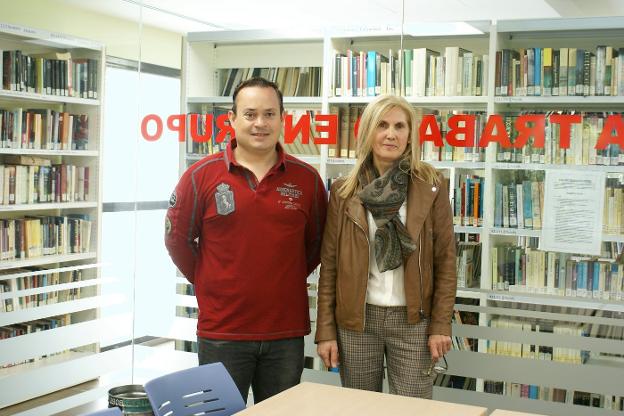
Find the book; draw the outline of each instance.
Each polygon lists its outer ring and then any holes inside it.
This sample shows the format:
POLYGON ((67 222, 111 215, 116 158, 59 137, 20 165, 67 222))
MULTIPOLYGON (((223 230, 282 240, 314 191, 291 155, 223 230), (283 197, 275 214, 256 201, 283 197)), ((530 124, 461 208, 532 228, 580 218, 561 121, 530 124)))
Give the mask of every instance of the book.
POLYGON ((4 163, 11 164, 19 165, 42 166, 51 166, 51 160, 47 159, 41 157, 28 155, 5 155, 4 158, 4 163))
POLYGON ((435 73, 432 74, 429 67, 433 64, 435 66, 435 57, 440 56, 439 52, 426 48, 418 48, 413 49, 412 80, 412 95, 420 97, 427 95, 431 95, 431 89, 432 82, 427 82, 435 73), (429 93, 426 92, 429 88, 429 93))

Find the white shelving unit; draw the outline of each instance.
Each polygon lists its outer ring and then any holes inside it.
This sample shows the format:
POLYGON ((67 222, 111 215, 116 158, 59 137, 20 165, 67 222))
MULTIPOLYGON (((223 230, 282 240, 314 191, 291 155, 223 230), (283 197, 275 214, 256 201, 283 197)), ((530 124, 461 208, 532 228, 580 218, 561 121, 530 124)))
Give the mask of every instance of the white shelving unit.
MULTIPOLYGON (((47 94, 25 90, 6 89, 0 82, 0 109, 11 111, 37 109, 88 116, 88 142, 85 149, 52 150, 1 146, 0 151, 0 165, 15 165, 15 156, 28 156, 54 164, 68 164, 89 169, 88 198, 74 202, 50 202, 19 204, 0 204, 0 223, 27 217, 65 216, 78 214, 91 222, 89 250, 78 249, 74 252, 29 257, 22 254, 13 259, 3 258, 0 262, 0 283, 4 289, 0 294, 0 331, 6 335, 13 329, 22 334, 0 340, 0 408, 2 408, 96 378, 105 372, 110 363, 105 364, 99 353, 99 344, 103 331, 98 308, 107 301, 100 296, 101 281, 99 268, 101 229, 101 134, 105 53, 103 45, 62 34, 9 24, 0 23, 0 60, 5 61, 2 52, 18 51, 27 56, 45 54, 46 59, 65 60, 68 54, 76 62, 87 65, 85 59, 91 59, 91 75, 95 74, 97 78, 85 77, 82 82, 66 62, 67 72, 58 71, 57 83, 64 78, 62 74, 72 79, 73 86, 92 78, 91 89, 97 90, 97 98, 47 94), (81 275, 74 280, 51 282, 42 278, 53 273, 81 275), (65 324, 43 330, 42 324, 50 323, 50 319, 55 319, 65 324)), ((0 71, 6 76, 9 68, 5 63, 0 71)), ((49 234, 42 225, 39 231, 42 237, 49 234)), ((8 241, 7 230, 3 230, 3 240, 8 241)), ((26 187, 28 193, 33 188, 31 184, 26 187)), ((5 183, 2 193, 10 187, 5 183)), ((42 65, 37 76, 43 75, 42 65)), ((8 253, 7 245, 2 248, 8 253)))
MULTIPOLYGON (((478 340, 478 351, 453 351, 449 355, 450 375, 475 379, 474 388, 467 390, 435 386, 434 398, 480 405, 556 415, 616 415, 616 410, 573 404, 575 392, 587 392, 597 397, 624 396, 620 387, 624 372, 622 353, 624 345, 621 334, 624 302, 523 292, 493 290, 491 248, 505 242, 514 242, 521 238, 541 238, 542 230, 494 227, 494 184, 505 175, 515 171, 541 172, 552 169, 571 169, 623 174, 624 166, 530 164, 497 162, 494 146, 488 146, 484 162, 438 161, 430 162, 448 176, 452 187, 457 175, 476 172, 485 178, 483 213, 483 227, 455 226, 455 233, 477 234, 482 247, 480 263, 481 277, 479 287, 458 289, 457 310, 478 314, 478 325, 454 324, 454 335, 478 340), (494 341, 511 345, 524 344, 539 350, 540 346, 588 352, 584 364, 499 354, 487 349, 494 341), (492 381, 562 389, 567 392, 564 403, 520 397, 510 389, 502 394, 493 394, 486 391, 492 381), (587 336, 561 334, 536 330, 536 324, 541 326, 568 325, 583 329, 587 336), (495 327, 491 324, 499 316, 531 323, 533 330, 495 327), (612 339, 602 338, 603 329, 612 335, 612 339)), ((313 108, 329 115, 330 107, 364 106, 373 97, 335 97, 332 91, 335 52, 375 50, 384 53, 401 48, 401 40, 396 34, 380 35, 309 37, 285 40, 282 33, 244 31, 213 34, 209 32, 189 34, 184 46, 182 107, 188 112, 201 111, 201 105, 231 106, 231 97, 220 97, 220 70, 224 68, 303 66, 323 66, 322 97, 307 98, 285 97, 285 108, 313 108)), ((528 21, 501 21, 478 26, 485 32, 481 35, 413 37, 407 36, 402 39, 403 48, 428 48, 442 52, 446 46, 458 46, 489 57, 487 72, 487 94, 480 96, 421 97, 407 96, 407 100, 421 113, 433 110, 479 111, 488 115, 526 111, 571 110, 621 112, 624 108, 624 97, 500 97, 495 95, 496 51, 505 48, 551 47, 575 47, 594 48, 599 45, 622 46, 624 20, 620 18, 528 21)), ((353 167, 354 159, 329 157, 328 145, 322 145, 318 157, 307 161, 316 165, 324 180, 346 173, 353 167)), ((182 172, 192 162, 199 160, 199 155, 184 156, 183 150, 180 162, 182 172)), ((623 243, 624 235, 603 234, 603 242, 623 243)), ((177 304, 184 307, 195 306, 187 295, 180 295, 177 304)), ((320 374, 322 379, 328 372, 309 369, 303 377, 320 374)), ((184 325, 187 331, 194 331, 196 321, 184 325)), ((177 339, 196 340, 192 332, 177 339)), ((315 320, 316 310, 311 308, 311 318, 315 320)), ((326 382, 336 382, 331 373, 326 382)), ((314 351, 309 344, 306 353, 314 351)))
MULTIPOLYGON (((513 244, 524 238, 541 238, 543 230, 536 230, 494 227, 494 184, 504 179, 509 172, 526 171, 531 173, 549 170, 566 170, 593 171, 621 174, 624 166, 574 165, 496 162, 495 152, 489 152, 486 164, 486 177, 489 181, 484 200, 491 201, 486 211, 481 290, 484 296, 478 309, 481 315, 481 326, 474 336, 475 329, 465 325, 458 330, 465 336, 480 338, 479 349, 489 361, 487 375, 474 373, 481 380, 504 382, 504 394, 485 394, 479 401, 490 407, 502 407, 514 410, 525 410, 554 415, 605 415, 618 413, 605 403, 615 396, 620 407, 621 391, 611 387, 624 373, 621 356, 624 346, 622 335, 622 303, 618 301, 523 292, 495 290, 492 280, 491 248, 508 242, 513 244), (563 362, 562 358, 534 359, 516 355, 520 344, 541 350, 545 347, 552 348, 553 356, 569 350, 582 355, 578 362, 563 362), (517 385, 537 386, 538 401, 514 396, 517 385), (517 327, 504 328, 491 326, 496 318, 529 324, 532 329, 517 327), (487 346, 494 341, 510 347, 505 355, 496 355, 487 346), (599 407, 588 407, 574 403, 582 400, 582 392, 587 393, 599 407), (564 403, 552 401, 553 389, 566 390, 564 403), (578 332, 573 335, 557 332, 557 328, 573 328, 578 332), (610 357, 600 363, 592 358, 597 356, 610 357), (604 333, 612 334, 613 339, 605 339, 604 333), (592 379, 592 384, 583 382, 592 379)), ((563 48, 568 47, 586 48, 595 51, 597 45, 620 45, 615 39, 622 33, 612 29, 614 22, 622 23, 621 19, 576 19, 568 21, 538 21, 519 26, 514 22, 500 22, 490 30, 493 50, 539 47, 563 48)), ((574 96, 527 97, 521 96, 503 97, 491 95, 490 114, 517 113, 524 111, 572 110, 581 111, 623 111, 624 97, 574 96)), ((603 235, 602 242, 621 241, 622 235, 603 235)), ((470 359, 479 360, 480 354, 472 353, 470 359)))

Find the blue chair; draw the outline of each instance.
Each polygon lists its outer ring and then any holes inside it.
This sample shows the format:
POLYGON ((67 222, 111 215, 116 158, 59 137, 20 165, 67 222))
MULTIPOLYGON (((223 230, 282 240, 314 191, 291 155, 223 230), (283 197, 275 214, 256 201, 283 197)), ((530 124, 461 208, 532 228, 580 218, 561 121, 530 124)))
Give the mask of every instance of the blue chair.
POLYGON ((233 380, 222 363, 207 364, 179 371, 156 378, 145 384, 145 389, 153 409, 155 416, 188 416, 205 413, 211 416, 229 416, 245 408, 245 404, 233 380))
POLYGON ((117 407, 113 407, 111 408, 104 409, 85 415, 86 416, 123 416, 122 411, 117 407))

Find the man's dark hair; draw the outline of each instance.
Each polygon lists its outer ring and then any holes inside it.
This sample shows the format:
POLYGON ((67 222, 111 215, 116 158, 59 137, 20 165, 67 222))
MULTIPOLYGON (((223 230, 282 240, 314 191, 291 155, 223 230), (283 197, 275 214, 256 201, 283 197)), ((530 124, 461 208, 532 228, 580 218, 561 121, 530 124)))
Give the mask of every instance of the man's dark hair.
POLYGON ((236 98, 238 94, 242 89, 251 87, 272 88, 276 92, 278 99, 280 107, 280 113, 284 112, 283 100, 283 96, 277 84, 264 78, 260 77, 254 77, 240 83, 235 89, 233 93, 233 102, 232 111, 235 115, 237 110, 236 103, 236 98))

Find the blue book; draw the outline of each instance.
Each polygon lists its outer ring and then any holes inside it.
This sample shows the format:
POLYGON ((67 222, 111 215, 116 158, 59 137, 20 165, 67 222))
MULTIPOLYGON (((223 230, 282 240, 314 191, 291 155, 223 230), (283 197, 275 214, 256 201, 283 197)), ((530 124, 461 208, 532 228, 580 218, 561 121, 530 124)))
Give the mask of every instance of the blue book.
POLYGON ((377 56, 377 51, 368 51, 367 54, 366 66, 367 70, 367 96, 375 96, 376 76, 377 70, 376 66, 377 56))
POLYGON ((532 201, 532 195, 531 182, 527 180, 522 182, 523 190, 523 208, 524 224, 524 228, 531 229, 533 228, 533 224, 532 201))
POLYGON ((599 291, 600 269, 600 263, 596 262, 594 263, 593 272, 592 287, 593 297, 597 298, 599 295, 599 291))
POLYGON ((527 60, 527 88, 526 95, 531 96, 535 95, 535 82, 534 78, 535 70, 535 52, 534 48, 529 48, 526 50, 527 60))
POLYGON ((586 262, 582 261, 577 264, 577 271, 578 275, 577 280, 577 296, 582 295, 587 288, 587 276, 586 274, 587 270, 586 266, 586 262))
POLYGON ((534 50, 534 63, 535 61, 534 68, 534 95, 539 96, 541 95, 541 83, 542 61, 542 48, 536 47, 534 50))
POLYGON ((529 385, 529 399, 538 399, 539 395, 539 390, 538 386, 534 385, 529 385))

